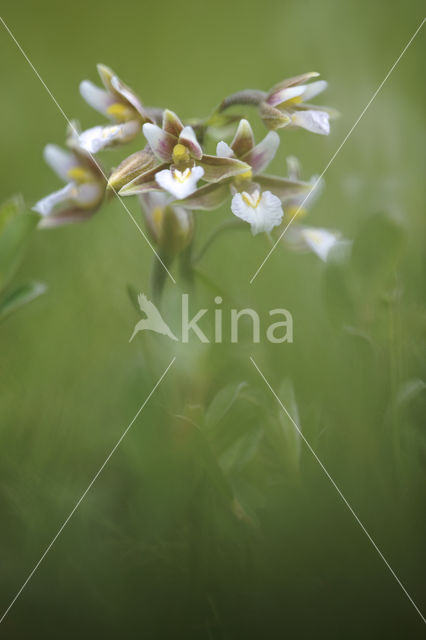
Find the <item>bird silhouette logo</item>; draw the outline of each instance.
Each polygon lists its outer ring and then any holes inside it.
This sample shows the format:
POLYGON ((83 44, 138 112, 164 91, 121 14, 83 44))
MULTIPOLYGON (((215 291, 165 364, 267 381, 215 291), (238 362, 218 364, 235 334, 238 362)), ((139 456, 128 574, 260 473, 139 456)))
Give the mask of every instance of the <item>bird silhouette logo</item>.
POLYGON ((149 330, 167 336, 173 340, 178 342, 178 339, 163 319, 160 313, 154 304, 143 294, 138 294, 138 300, 139 306, 141 310, 147 317, 142 319, 135 325, 133 333, 129 340, 130 343, 139 331, 149 330))

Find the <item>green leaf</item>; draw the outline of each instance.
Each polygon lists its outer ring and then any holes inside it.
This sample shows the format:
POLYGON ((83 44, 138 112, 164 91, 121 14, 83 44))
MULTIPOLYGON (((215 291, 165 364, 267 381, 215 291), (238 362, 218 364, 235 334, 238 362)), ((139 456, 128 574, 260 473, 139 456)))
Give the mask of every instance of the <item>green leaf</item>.
POLYGON ((23 306, 43 294, 47 290, 47 286, 41 282, 30 282, 20 286, 9 293, 0 300, 0 321, 17 309, 23 306))
POLYGON ((300 434, 301 430, 299 413, 292 381, 286 377, 282 382, 279 388, 278 396, 286 410, 285 412, 280 406, 278 412, 278 420, 273 420, 270 424, 270 439, 273 446, 279 456, 285 460, 286 468, 294 472, 298 472, 299 468, 301 451, 302 439, 300 434))
POLYGON ((36 227, 40 217, 37 213, 30 211, 26 209, 21 198, 15 197, 3 205, 0 209, 0 290, 4 289, 18 267, 28 246, 29 240, 32 233, 36 227))
POLYGON ((210 428, 219 422, 229 411, 237 399, 243 389, 248 386, 246 382, 242 382, 237 384, 230 384, 220 390, 213 399, 206 412, 205 417, 204 424, 206 428, 210 428))
POLYGON ((242 436, 222 454, 219 460, 219 463, 222 469, 227 473, 232 473, 240 470, 250 462, 256 455, 259 449, 260 444, 264 434, 263 426, 258 426, 242 436))

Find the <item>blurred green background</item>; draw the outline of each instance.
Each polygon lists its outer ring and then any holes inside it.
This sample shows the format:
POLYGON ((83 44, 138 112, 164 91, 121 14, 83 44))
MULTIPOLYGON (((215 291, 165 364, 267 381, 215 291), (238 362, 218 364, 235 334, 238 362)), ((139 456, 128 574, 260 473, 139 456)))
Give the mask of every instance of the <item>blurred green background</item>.
MULTIPOLYGON (((193 307, 211 306, 218 291, 224 298, 223 307, 288 308, 294 316, 294 344, 252 344, 249 334, 237 345, 172 345, 160 337, 141 334, 129 345, 128 339, 138 318, 127 297, 127 284, 148 293, 151 252, 118 202, 111 202, 87 223, 36 233, 15 282, 35 279, 48 283, 47 293, 0 324, 0 610, 6 608, 172 358, 178 355, 174 365, 2 624, 1 638, 141 637, 146 638, 421 638, 424 623, 306 447, 301 443, 248 357, 255 359, 420 609, 426 610, 425 540, 424 324, 424 68, 425 34, 421 31, 326 174, 326 189, 310 215, 311 224, 338 229, 355 243, 351 260, 324 265, 315 257, 277 248, 252 286, 248 281, 270 248, 265 237, 236 232, 224 237, 209 251, 201 267, 205 280, 198 282, 193 307)), ((183 118, 206 115, 225 95, 246 87, 266 89, 285 77, 316 69, 329 81, 329 89, 315 101, 336 107, 342 114, 327 138, 302 131, 285 132, 272 170, 283 176, 287 154, 299 156, 307 177, 320 173, 423 18, 421 2, 291 0, 171 3, 39 2, 2 2, 2 16, 69 118, 78 118, 85 128, 103 121, 80 98, 77 85, 84 77, 97 82, 95 63, 107 63, 151 105, 170 107, 183 118)), ((21 192, 30 205, 61 185, 41 159, 44 144, 64 142, 65 120, 8 34, 0 27, 2 175, 0 201, 21 192)), ((226 208, 197 216, 199 241, 231 212, 226 208)), ((166 310, 177 314, 177 289, 166 285, 166 310)), ((102 156, 110 167, 128 154, 124 148, 102 156)), ((247 111, 259 136, 263 130, 255 112, 247 111)), ((125 201, 139 220, 137 200, 125 201)))

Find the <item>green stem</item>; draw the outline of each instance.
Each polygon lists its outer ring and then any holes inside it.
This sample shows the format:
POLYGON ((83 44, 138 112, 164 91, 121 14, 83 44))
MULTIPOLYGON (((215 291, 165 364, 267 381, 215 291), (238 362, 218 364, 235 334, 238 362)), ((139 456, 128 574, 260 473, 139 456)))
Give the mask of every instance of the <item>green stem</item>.
POLYGON ((233 94, 225 98, 222 102, 217 109, 217 112, 220 113, 232 106, 237 105, 252 105, 256 106, 258 105, 267 98, 267 94, 264 91, 247 89, 233 94))
POLYGON ((172 263, 173 259, 166 255, 160 255, 161 260, 156 256, 153 257, 151 276, 151 291, 154 302, 159 308, 161 305, 161 300, 166 280, 168 276, 167 270, 172 263))
POLYGON ((246 226, 244 223, 238 220, 228 220, 223 223, 214 229, 196 256, 192 260, 192 265, 197 264, 208 250, 217 238, 225 232, 229 230, 245 230, 246 226))
POLYGON ((192 290, 194 283, 194 278, 192 254, 193 250, 193 242, 191 242, 181 253, 179 256, 179 268, 181 277, 183 282, 187 289, 192 290))

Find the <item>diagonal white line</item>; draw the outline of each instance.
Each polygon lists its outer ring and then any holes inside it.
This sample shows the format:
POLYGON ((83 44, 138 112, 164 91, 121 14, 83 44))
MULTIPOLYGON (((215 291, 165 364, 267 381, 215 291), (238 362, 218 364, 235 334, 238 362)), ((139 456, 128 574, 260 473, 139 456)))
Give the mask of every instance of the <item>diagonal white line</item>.
MULTIPOLYGON (((72 131, 78 136, 78 132, 46 84, 38 71, 30 60, 20 44, 19 43, 2 17, 0 15, 0 21, 4 27, 35 74, 55 104, 63 116, 72 131)), ((120 202, 127 213, 163 267, 175 285, 176 281, 155 249, 145 233, 136 220, 123 200, 119 195, 115 189, 112 186, 111 189, 120 202)), ((88 152, 91 158, 106 181, 108 181, 108 178, 92 153, 88 152)))
POLYGON ((321 174, 315 182, 310 190, 274 244, 250 280, 250 285, 254 281, 262 268, 281 240, 291 224, 314 191, 352 133, 378 94, 389 77, 392 73, 411 44, 423 26, 426 19, 424 18, 388 72, 351 128, 335 152, 332 156, 321 174))
POLYGON ((36 564, 19 590, 5 611, 0 619, 1 624, 31 579, 54 544, 86 496, 109 461, 124 438, 146 405, 157 388, 164 378, 176 359, 174 356, 171 361, 149 394, 127 427, 105 460, 82 495, 77 502, 70 513, 65 520, 56 534, 53 538, 36 564))
POLYGON ((274 396, 285 413, 290 420, 305 444, 339 495, 375 549, 397 582, 425 624, 426 624, 426 619, 394 571, 354 510, 337 485, 300 429, 260 369, 251 355, 250 360, 274 396))

